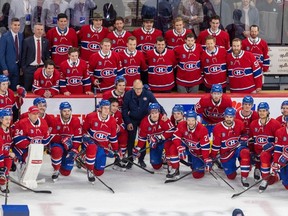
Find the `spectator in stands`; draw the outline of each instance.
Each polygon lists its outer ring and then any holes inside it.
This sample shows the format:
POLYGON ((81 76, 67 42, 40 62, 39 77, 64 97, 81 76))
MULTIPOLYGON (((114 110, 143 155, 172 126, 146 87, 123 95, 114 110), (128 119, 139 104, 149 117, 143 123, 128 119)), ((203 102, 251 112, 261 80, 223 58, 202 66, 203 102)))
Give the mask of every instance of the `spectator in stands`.
POLYGON ((38 68, 35 73, 34 76, 34 80, 32 88, 33 93, 37 95, 45 98, 49 98, 59 94, 59 87, 60 73, 56 68, 55 70, 55 65, 53 61, 49 59, 44 63, 44 68, 38 68))
POLYGON ((214 10, 216 14, 217 15, 221 17, 221 25, 220 27, 222 30, 221 26, 224 27, 231 23, 232 23, 232 15, 231 10, 228 3, 226 1, 222 0, 211 0, 211 2, 213 6, 214 10))
POLYGON ((105 3, 103 6, 103 13, 104 17, 103 22, 103 26, 107 27, 110 32, 112 32, 114 29, 114 23, 116 19, 117 15, 117 11, 114 8, 113 4, 110 1, 109 3, 105 3))
POLYGON ((74 47, 70 47, 68 51, 68 59, 63 61, 60 65, 60 73, 61 71, 60 80, 60 92, 66 96, 70 96, 72 94, 83 94, 92 95, 91 88, 91 84, 90 75, 87 69, 87 65, 85 61, 81 59, 79 59, 79 49, 74 47))
POLYGON ((27 91, 31 91, 34 77, 34 74, 37 69, 38 68, 44 66, 44 62, 49 58, 50 58, 49 45, 49 41, 45 38, 43 37, 44 31, 44 25, 41 23, 36 23, 34 26, 34 36, 31 36, 27 38, 23 41, 23 47, 21 64, 22 70, 24 74, 24 87, 27 91))
POLYGON ((78 38, 80 42, 81 46, 81 48, 80 57, 87 62, 89 61, 90 56, 100 50, 100 43, 103 39, 107 37, 107 35, 109 32, 107 28, 102 26, 103 22, 103 17, 102 15, 97 13, 93 13, 92 21, 91 25, 83 25, 78 33, 78 38))
POLYGON ((8 22, 9 18, 10 4, 6 2, 7 3, 4 3, 1 10, 2 12, 2 16, 0 16, 0 27, 5 27, 8 31, 8 22))
POLYGON ((284 43, 286 43, 287 45, 288 41, 288 4, 286 4, 284 8, 284 14, 283 23, 284 21, 283 28, 283 39, 284 43))
POLYGON ((232 216, 244 216, 244 214, 242 210, 240 209, 234 209, 232 213, 232 216))
POLYGON ((2 71, 3 74, 9 77, 10 83, 10 87, 14 92, 16 89, 16 87, 19 83, 19 72, 21 61, 22 46, 23 40, 23 34, 19 32, 20 30, 20 20, 17 18, 12 18, 11 21, 10 27, 10 31, 9 31, 2 35, 1 39, 0 40, 0 63, 2 71))
POLYGON ((33 23, 37 23, 41 22, 42 7, 43 7, 44 0, 37 0, 37 4, 32 11, 32 16, 34 20, 33 19, 33 23))
POLYGON ((67 20, 69 16, 70 17, 69 3, 65 0, 45 0, 42 7, 41 17, 41 21, 44 25, 45 27, 45 32, 57 26, 58 22, 58 15, 61 13, 65 13, 67 16, 67 20))
POLYGON ((235 38, 238 38, 242 40, 246 38, 244 34, 245 28, 245 24, 240 22, 242 15, 242 11, 238 9, 235 9, 233 12, 233 17, 234 23, 232 23, 226 26, 225 30, 228 32, 230 39, 230 44, 232 44, 232 40, 235 38))
POLYGON ((52 59, 54 62, 57 68, 59 68, 59 66, 62 62, 68 58, 68 48, 72 46, 73 47, 77 47, 78 45, 78 39, 76 33, 74 29, 68 27, 68 18, 66 14, 62 13, 59 13, 57 17, 57 27, 50 29, 47 33, 46 37, 49 41, 49 42, 51 49, 52 59))
POLYGON ((163 33, 164 35, 170 27, 172 19, 173 19, 172 12, 172 7, 170 2, 168 1, 170 0, 160 0, 158 4, 158 14, 156 24, 156 28, 160 29, 163 33))
POLYGON ((179 45, 183 45, 185 42, 185 41, 187 34, 191 33, 192 31, 189 29, 184 28, 184 22, 182 18, 183 17, 176 17, 173 21, 173 29, 168 30, 165 34, 165 38, 167 45, 167 46, 169 49, 173 49, 179 45))
POLYGON ((72 27, 77 31, 84 25, 90 24, 89 23, 89 21, 90 11, 95 9, 96 8, 97 8, 95 1, 91 0, 71 0, 69 4, 69 8, 71 9, 71 22, 70 20, 71 27, 72 27))
POLYGON ((191 29, 194 34, 194 35, 198 36, 200 32, 200 23, 203 22, 203 16, 204 18, 202 5, 194 0, 181 0, 178 10, 178 15, 181 16, 186 24, 185 27, 189 29, 191 29))
POLYGON ((202 4, 204 17, 203 16, 203 21, 204 22, 200 23, 200 31, 202 31, 210 27, 210 26, 209 22, 210 24, 211 17, 216 15, 216 13, 212 4, 210 1, 211 0, 204 0, 201 2, 197 1, 202 4))
POLYGON ((128 37, 132 36, 132 34, 124 29, 124 19, 121 17, 117 17, 114 24, 115 30, 111 32, 107 35, 107 39, 108 38, 112 41, 112 45, 111 49, 116 52, 119 52, 125 50, 128 37))

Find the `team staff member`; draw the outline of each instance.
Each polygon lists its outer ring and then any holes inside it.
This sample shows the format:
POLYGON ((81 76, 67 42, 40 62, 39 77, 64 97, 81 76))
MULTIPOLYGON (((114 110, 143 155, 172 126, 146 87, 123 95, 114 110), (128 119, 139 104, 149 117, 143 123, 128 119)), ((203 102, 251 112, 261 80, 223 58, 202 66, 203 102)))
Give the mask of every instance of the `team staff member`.
MULTIPOLYGON (((132 149, 133 149, 137 131, 138 126, 139 126, 141 121, 148 113, 148 108, 150 103, 158 103, 158 102, 152 92, 143 88, 143 84, 141 80, 136 79, 133 84, 133 88, 125 93, 124 98, 123 104, 122 111, 124 122, 127 126, 128 134, 128 143, 127 147, 128 151, 128 157, 132 156, 132 149)), ((144 162, 145 153, 143 152, 139 158, 139 164, 144 167, 147 165, 144 162)), ((162 120, 168 119, 166 113, 162 106, 161 107, 160 111, 162 115, 163 113, 162 120)), ((131 163, 128 163, 126 168, 128 169, 132 167, 131 163)), ((132 161, 134 159, 128 158, 132 161)))

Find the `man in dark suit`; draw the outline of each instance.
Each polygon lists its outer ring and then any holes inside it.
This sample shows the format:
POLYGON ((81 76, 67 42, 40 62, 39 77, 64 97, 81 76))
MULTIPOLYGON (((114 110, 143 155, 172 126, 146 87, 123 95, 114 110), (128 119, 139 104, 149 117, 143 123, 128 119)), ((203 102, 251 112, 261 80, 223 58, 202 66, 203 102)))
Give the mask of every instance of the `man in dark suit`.
POLYGON ((9 31, 4 34, 3 35, 0 40, 0 64, 2 69, 2 73, 7 76, 9 77, 10 83, 10 88, 15 91, 16 91, 16 87, 19 83, 19 69, 21 57, 22 46, 23 38, 23 34, 19 32, 20 28, 20 22, 18 18, 12 18, 11 20, 10 31, 9 31))
POLYGON ((38 23, 34 25, 34 35, 24 39, 23 45, 22 58, 21 62, 22 70, 24 74, 24 87, 27 91, 31 91, 33 82, 34 73, 37 69, 38 68, 43 66, 45 61, 49 58, 50 58, 49 45, 49 41, 45 38, 43 36, 44 30, 44 26, 42 23, 38 23))

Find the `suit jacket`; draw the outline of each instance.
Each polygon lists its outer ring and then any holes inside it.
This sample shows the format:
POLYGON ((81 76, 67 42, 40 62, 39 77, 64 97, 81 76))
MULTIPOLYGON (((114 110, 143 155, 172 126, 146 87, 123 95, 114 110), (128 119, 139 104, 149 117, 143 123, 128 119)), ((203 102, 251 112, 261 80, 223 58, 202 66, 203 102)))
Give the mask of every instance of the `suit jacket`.
MULTIPOLYGON (((23 71, 35 60, 36 56, 36 49, 34 40, 34 36, 30 36, 30 37, 24 39, 23 43, 22 56, 21 64, 23 71)), ((45 62, 49 57, 50 59, 49 45, 49 41, 45 38, 42 37, 41 39, 42 45, 42 53, 41 57, 43 62, 45 62)))
MULTIPOLYGON (((1 69, 4 70, 12 70, 15 68, 16 62, 16 50, 13 36, 10 30, 4 34, 2 36, 0 40, 0 59, 1 69)), ((21 62, 21 57, 23 38, 23 34, 19 32, 18 34, 19 44, 19 66, 21 62)))

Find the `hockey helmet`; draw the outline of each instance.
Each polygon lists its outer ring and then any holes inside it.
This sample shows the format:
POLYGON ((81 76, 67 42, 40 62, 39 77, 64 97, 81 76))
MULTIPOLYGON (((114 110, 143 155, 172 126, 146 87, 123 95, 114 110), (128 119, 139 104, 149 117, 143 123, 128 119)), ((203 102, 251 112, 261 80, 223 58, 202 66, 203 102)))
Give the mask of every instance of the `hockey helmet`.
POLYGON ((109 100, 104 100, 102 99, 99 104, 99 107, 102 108, 104 106, 110 106, 111 102, 110 104, 109 100))
POLYGON ((59 108, 61 111, 65 109, 69 109, 72 110, 72 108, 69 102, 61 102, 59 108))
POLYGON ((121 82, 125 82, 126 85, 126 80, 124 76, 120 75, 121 76, 117 76, 114 81, 114 85, 117 86, 118 83, 121 82))
POLYGON ((150 103, 148 109, 149 114, 151 111, 152 110, 158 110, 160 113, 160 107, 159 103, 150 103))
POLYGON ((195 111, 191 110, 189 110, 185 115, 186 118, 193 118, 197 119, 197 113, 195 111))
POLYGON ((219 93, 223 93, 222 86, 219 84, 213 84, 211 88, 211 93, 215 92, 219 93))
POLYGON ((5 82, 9 82, 9 78, 5 75, 0 75, 0 83, 5 82))
POLYGON ((2 118, 6 116, 12 116, 12 110, 7 108, 3 109, 1 109, 0 112, 0 118, 2 118))
POLYGON ((41 103, 47 104, 45 103, 47 103, 45 98, 41 97, 38 97, 34 99, 33 104, 35 106, 36 106, 41 103))
POLYGON ((258 104, 257 111, 259 111, 260 109, 264 109, 268 111, 269 111, 270 108, 268 103, 266 102, 261 102, 258 104))
POLYGON ((253 105, 254 104, 254 100, 252 96, 245 96, 242 101, 242 104, 244 104, 244 103, 253 105))
POLYGON ((176 104, 172 109, 172 113, 179 112, 181 112, 183 115, 184 111, 184 107, 182 105, 176 104))
POLYGON ((281 105, 281 110, 284 106, 288 106, 288 101, 286 100, 284 101, 283 101, 281 105))
POLYGON ((235 109, 231 107, 228 107, 225 109, 224 116, 235 116, 236 114, 236 110, 235 109))

